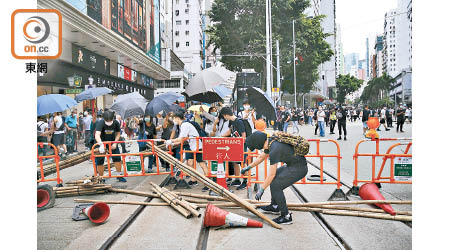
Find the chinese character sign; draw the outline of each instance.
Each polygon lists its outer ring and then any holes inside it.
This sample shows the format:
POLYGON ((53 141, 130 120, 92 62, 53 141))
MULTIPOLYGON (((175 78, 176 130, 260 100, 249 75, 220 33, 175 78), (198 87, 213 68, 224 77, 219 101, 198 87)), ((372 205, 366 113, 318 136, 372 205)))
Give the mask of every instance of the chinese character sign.
POLYGON ((226 161, 243 161, 244 157, 244 138, 203 138, 203 160, 209 160, 221 162, 226 161))

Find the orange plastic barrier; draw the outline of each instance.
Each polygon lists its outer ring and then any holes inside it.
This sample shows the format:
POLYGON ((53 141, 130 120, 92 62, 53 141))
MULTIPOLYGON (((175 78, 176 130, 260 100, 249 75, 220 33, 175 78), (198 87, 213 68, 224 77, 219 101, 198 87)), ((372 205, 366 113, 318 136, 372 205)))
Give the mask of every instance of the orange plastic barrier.
MULTIPOLYGON (((340 147, 336 140, 328 139, 307 139, 311 143, 315 143, 316 153, 307 155, 304 157, 311 158, 320 158, 320 181, 308 181, 304 178, 295 184, 316 184, 337 185, 336 189, 330 197, 329 200, 347 200, 345 193, 341 189, 342 184, 340 180, 340 164, 341 158, 340 147), (323 162, 324 158, 337 158, 336 181, 324 181, 324 169, 323 162), (336 154, 326 155, 322 155, 320 152, 320 142, 332 142, 336 147, 336 154)), ((255 175, 252 176, 248 170, 248 175, 240 175, 240 173, 233 175, 229 175, 229 162, 225 160, 225 178, 238 178, 247 179, 247 191, 250 192, 252 183, 256 184, 260 184, 264 182, 264 180, 260 180, 260 173, 259 168, 255 168, 255 175)), ((254 158, 258 157, 258 153, 256 149, 254 152, 250 151, 244 152, 244 155, 247 155, 246 160, 246 165, 250 164, 254 158)), ((203 153, 203 150, 185 150, 181 149, 180 153, 181 157, 183 152, 188 153, 194 153, 194 167, 196 170, 196 157, 195 153, 203 153)), ((268 162, 266 158, 264 162, 264 179, 267 178, 268 172, 268 162)), ((211 173, 211 162, 208 162, 208 173, 206 173, 206 177, 216 177, 218 176, 211 173)), ((189 139, 196 139, 197 147, 198 148, 200 137, 196 137, 194 138, 185 138, 181 141, 183 142, 189 139)), ((244 161, 242 161, 240 166, 243 166, 244 161)), ((179 178, 183 178, 181 174, 179 178)))
MULTIPOLYGON (((95 158, 106 157, 107 172, 109 173, 103 178, 125 177, 142 176, 146 176, 166 174, 171 174, 171 176, 174 176, 173 171, 173 165, 170 166, 170 172, 160 170, 159 161, 158 155, 154 148, 157 141, 163 141, 158 139, 152 139, 148 140, 141 140, 119 141, 110 141, 102 142, 105 147, 105 154, 96 154, 94 150, 101 145, 97 143, 91 147, 91 159, 93 163, 94 172, 94 176, 98 175, 97 171, 97 167, 95 162, 95 158), (117 154, 113 154, 111 146, 114 143, 120 144, 121 143, 128 143, 130 142, 145 142, 151 144, 151 152, 124 153, 117 154), (141 169, 141 172, 137 174, 131 174, 127 173, 126 160, 126 156, 139 156, 141 169), (155 156, 156 162, 156 173, 145 173, 144 158, 151 155, 155 156), (111 157, 116 156, 121 157, 121 161, 123 174, 112 175, 111 170, 111 157)), ((116 146, 119 147, 119 145, 116 146)))
POLYGON ((358 183, 380 183, 403 184, 412 184, 412 181, 407 181, 395 180, 394 173, 394 159, 398 157, 413 157, 409 152, 412 145, 412 138, 381 138, 379 139, 365 139, 360 141, 356 144, 355 151, 353 158, 355 163, 355 175, 352 188, 349 192, 356 195, 358 194, 358 183), (372 157, 372 178, 368 180, 366 179, 358 179, 359 161, 358 162, 359 157, 372 157), (375 153, 359 153, 359 146, 364 142, 375 142, 375 153), (380 153, 380 142, 385 141, 399 142, 392 145, 387 149, 386 153, 380 153), (392 150, 401 145, 406 145, 406 148, 404 152, 400 154, 395 154, 391 153, 392 150), (390 175, 382 177, 382 173, 386 164, 389 159, 390 161, 390 175), (382 157, 383 160, 377 175, 376 172, 376 157, 382 157))
POLYGON ((50 143, 42 142, 38 142, 37 145, 37 157, 40 163, 40 172, 41 176, 40 180, 37 180, 38 183, 43 182, 52 181, 56 181, 58 185, 62 185, 62 180, 60 177, 59 162, 60 158, 58 154, 58 150, 54 144, 50 143), (44 175, 43 163, 43 159, 47 159, 48 158, 53 158, 55 163, 56 169, 56 173, 57 177, 55 178, 46 179, 44 175), (43 146, 49 146, 53 148, 54 153, 53 155, 43 156, 39 156, 39 148, 43 148, 43 146))

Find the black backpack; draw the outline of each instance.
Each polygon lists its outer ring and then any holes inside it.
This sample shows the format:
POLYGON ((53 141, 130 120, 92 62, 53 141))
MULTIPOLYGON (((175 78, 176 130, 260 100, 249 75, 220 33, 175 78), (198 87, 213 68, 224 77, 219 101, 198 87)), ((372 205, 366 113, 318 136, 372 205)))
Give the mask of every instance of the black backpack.
POLYGON ((239 121, 240 119, 243 123, 245 128, 246 137, 250 136, 252 133, 252 129, 250 123, 245 119, 239 118, 239 121))
POLYGON ((192 124, 197 131, 199 135, 199 137, 205 137, 209 136, 207 134, 204 130, 205 129, 202 129, 198 123, 194 121, 187 121, 191 124, 192 124))

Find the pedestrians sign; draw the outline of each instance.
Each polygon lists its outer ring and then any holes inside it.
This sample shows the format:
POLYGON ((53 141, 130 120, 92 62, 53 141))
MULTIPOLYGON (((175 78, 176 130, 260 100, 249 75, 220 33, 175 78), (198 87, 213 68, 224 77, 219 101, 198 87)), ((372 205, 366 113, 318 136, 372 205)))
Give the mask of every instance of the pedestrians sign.
POLYGON ((412 157, 398 157, 394 159, 394 179, 396 180, 407 181, 411 181, 412 177, 412 157))
POLYGON ((244 138, 203 138, 203 158, 204 160, 221 162, 226 161, 243 161, 244 157, 244 148, 243 150, 244 143, 244 138))
POLYGON ((140 157, 138 156, 127 156, 125 157, 127 172, 138 172, 142 171, 141 166, 140 157))

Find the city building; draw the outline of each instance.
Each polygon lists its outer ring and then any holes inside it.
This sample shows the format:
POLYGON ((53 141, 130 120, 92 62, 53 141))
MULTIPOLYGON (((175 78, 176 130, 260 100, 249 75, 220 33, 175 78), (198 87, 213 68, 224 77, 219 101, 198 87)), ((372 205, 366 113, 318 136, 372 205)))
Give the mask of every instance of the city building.
POLYGON ((377 35, 375 40, 374 53, 372 59, 372 69, 371 67, 372 72, 372 76, 371 78, 381 77, 383 73, 383 49, 384 37, 381 35, 377 35))
POLYGON ((399 0, 398 5, 398 15, 396 18, 398 23, 397 36, 397 42, 398 46, 397 50, 398 58, 397 62, 398 71, 407 70, 413 67, 411 62, 412 60, 412 0, 399 0))
POLYGON ((203 68, 203 62, 202 58, 204 40, 203 35, 202 26, 204 13, 202 9, 203 5, 202 0, 173 0, 173 43, 172 47, 174 51, 184 63, 189 75, 200 72, 203 68))
POLYGON ((412 70, 410 69, 404 69, 394 78, 395 80, 395 87, 394 89, 390 91, 390 98, 394 101, 395 105, 404 104, 411 105, 412 103, 412 70))
POLYGON ((343 75, 345 74, 343 48, 343 46, 341 40, 341 29, 339 24, 336 24, 336 50, 335 48, 336 54, 336 77, 339 77, 339 75, 343 75))
POLYGON ((336 95, 336 56, 336 34, 335 11, 335 0, 318 0, 310 2, 310 7, 305 10, 305 14, 308 16, 324 15, 325 16, 321 23, 322 32, 332 34, 325 39, 326 41, 334 51, 334 55, 326 62, 322 63, 318 68, 319 72, 319 80, 314 85, 311 91, 305 95, 306 106, 313 106, 316 104, 321 102, 326 99, 334 99, 336 95))
POLYGON ((366 78, 370 78, 370 65, 369 61, 370 63, 369 48, 369 38, 366 38, 366 78))
POLYGON ((394 77, 398 74, 399 70, 398 65, 399 59, 399 55, 398 51, 399 49, 398 38, 398 34, 399 26, 398 28, 399 16, 399 12, 396 8, 386 13, 384 19, 384 32, 383 55, 383 72, 385 72, 392 77, 394 77))
POLYGON ((359 54, 357 53, 349 53, 351 54, 347 54, 344 56, 345 74, 350 74, 352 66, 354 66, 358 67, 359 58, 359 54))
MULTIPOLYGON (((53 60, 39 60, 47 63, 48 72, 37 75, 37 96, 54 93, 66 94, 72 97, 90 87, 107 87, 113 90, 112 95, 108 95, 97 98, 97 108, 103 108, 110 107, 116 95, 125 93, 138 92, 150 101, 154 96, 154 83, 158 80, 170 80, 170 72, 161 65, 161 53, 159 25, 159 1, 151 0, 125 1, 115 1, 45 0, 37 0, 37 8, 58 10, 62 16, 62 53, 59 59, 53 60)), ((77 106, 78 112, 92 108, 90 102, 86 101, 81 103, 77 106)))

